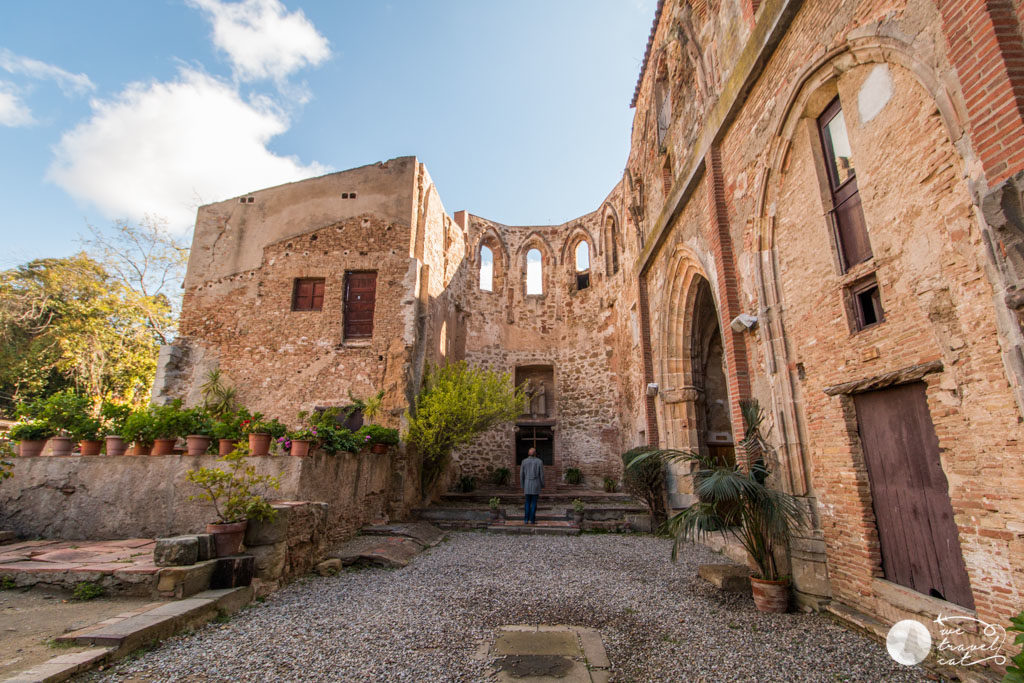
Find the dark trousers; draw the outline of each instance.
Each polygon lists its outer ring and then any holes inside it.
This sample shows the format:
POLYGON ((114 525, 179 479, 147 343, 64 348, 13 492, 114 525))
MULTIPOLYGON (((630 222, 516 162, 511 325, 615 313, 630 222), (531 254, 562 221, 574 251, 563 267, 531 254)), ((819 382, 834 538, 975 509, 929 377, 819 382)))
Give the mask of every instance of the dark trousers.
POLYGON ((539 495, 537 494, 525 494, 525 502, 524 523, 536 523, 536 513, 539 495))

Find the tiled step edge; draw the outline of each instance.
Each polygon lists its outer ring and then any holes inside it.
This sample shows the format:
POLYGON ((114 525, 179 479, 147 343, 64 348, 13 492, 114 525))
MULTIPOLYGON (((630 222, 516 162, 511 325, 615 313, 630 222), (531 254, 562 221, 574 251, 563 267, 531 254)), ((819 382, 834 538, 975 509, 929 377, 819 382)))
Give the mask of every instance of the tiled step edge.
POLYGON ((203 625, 219 616, 234 614, 253 599, 252 586, 236 588, 203 591, 190 598, 162 604, 147 611, 123 618, 112 618, 90 627, 65 634, 55 639, 59 643, 96 647, 87 651, 59 656, 7 679, 3 683, 54 683, 65 680, 92 667, 119 659, 142 647, 203 625))

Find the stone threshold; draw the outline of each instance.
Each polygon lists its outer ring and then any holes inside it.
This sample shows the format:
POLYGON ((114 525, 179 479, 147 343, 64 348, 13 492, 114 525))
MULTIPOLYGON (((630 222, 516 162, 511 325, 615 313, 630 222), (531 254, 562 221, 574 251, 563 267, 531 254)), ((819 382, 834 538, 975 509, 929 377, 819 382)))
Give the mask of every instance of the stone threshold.
POLYGON ((58 656, 7 679, 3 683, 54 683, 65 680, 97 666, 115 661, 146 645, 163 640, 179 633, 199 627, 220 616, 234 614, 250 602, 253 596, 253 588, 249 587, 202 591, 191 598, 164 603, 156 603, 106 619, 92 626, 65 634, 55 639, 59 643, 81 646, 95 646, 86 651, 58 656))

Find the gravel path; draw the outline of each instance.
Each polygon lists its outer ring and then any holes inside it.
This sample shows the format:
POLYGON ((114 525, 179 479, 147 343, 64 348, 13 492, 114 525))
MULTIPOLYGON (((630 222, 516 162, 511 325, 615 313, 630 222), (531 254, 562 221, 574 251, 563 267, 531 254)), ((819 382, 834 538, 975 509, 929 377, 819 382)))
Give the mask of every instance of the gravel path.
POLYGON ((697 564, 722 561, 720 556, 702 547, 689 547, 674 566, 669 560, 669 541, 640 535, 584 535, 576 537, 511 536, 477 533, 452 533, 447 541, 426 552, 403 570, 366 569, 301 580, 222 624, 212 624, 191 635, 172 639, 157 649, 100 674, 90 674, 90 680, 399 681, 472 681, 488 679, 488 665, 472 657, 482 641, 491 639, 497 626, 524 623, 566 624, 594 627, 601 631, 617 681, 830 681, 925 680, 924 671, 901 666, 890 659, 883 647, 816 614, 765 615, 756 611, 750 597, 723 593, 696 577, 697 564))

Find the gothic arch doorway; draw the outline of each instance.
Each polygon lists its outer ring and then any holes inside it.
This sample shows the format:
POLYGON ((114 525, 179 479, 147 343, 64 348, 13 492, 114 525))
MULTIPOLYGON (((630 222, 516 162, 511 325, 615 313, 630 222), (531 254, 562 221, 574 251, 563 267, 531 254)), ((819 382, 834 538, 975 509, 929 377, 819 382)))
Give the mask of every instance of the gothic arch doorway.
POLYGON ((720 464, 735 465, 735 445, 732 432, 727 374, 724 362, 725 357, 718 312, 713 299, 709 282, 704 277, 696 277, 693 285, 695 289, 692 311, 690 335, 690 354, 691 384, 694 388, 694 405, 696 441, 702 455, 712 458, 720 464))

